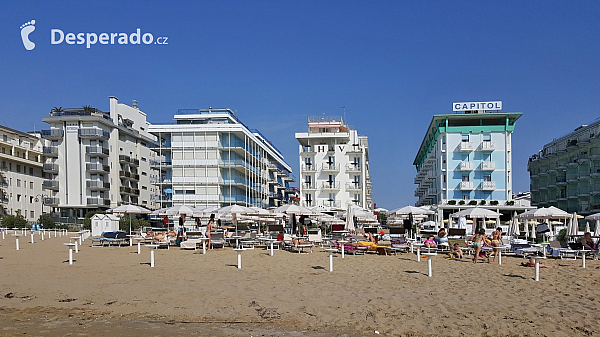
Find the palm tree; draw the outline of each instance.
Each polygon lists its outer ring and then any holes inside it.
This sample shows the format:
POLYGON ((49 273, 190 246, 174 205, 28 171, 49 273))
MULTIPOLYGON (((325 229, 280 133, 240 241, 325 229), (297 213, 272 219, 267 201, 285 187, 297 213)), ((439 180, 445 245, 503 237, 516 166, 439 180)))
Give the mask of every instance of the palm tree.
POLYGON ((55 107, 51 110, 51 114, 55 113, 59 113, 64 111, 65 110, 61 107, 55 107))
POLYGON ((84 105, 83 108, 84 112, 90 112, 88 113, 96 112, 96 109, 88 105, 84 105))

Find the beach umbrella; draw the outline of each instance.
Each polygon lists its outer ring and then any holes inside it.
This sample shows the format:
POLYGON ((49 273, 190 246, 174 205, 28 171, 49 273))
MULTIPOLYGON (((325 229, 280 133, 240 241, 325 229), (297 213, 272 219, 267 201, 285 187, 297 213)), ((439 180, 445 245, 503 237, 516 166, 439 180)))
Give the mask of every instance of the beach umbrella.
POLYGON ((600 213, 594 213, 596 214, 589 215, 584 218, 587 220, 600 220, 600 213))
POLYGON ((356 231, 355 230, 354 221, 354 214, 352 205, 348 205, 348 208, 346 214, 346 230, 352 232, 356 231))
POLYGON ((112 212, 110 213, 119 214, 128 214, 129 216, 129 233, 131 233, 131 214, 149 214, 152 212, 151 211, 145 208, 139 206, 131 205, 122 205, 109 210, 112 212))
POLYGON ((162 209, 155 210, 150 213, 152 215, 163 215, 167 208, 160 208, 162 209))
POLYGON ((536 239, 536 231, 537 225, 533 224, 532 223, 531 230, 531 237, 532 241, 535 241, 536 239))
POLYGON ((314 215, 314 212, 307 208, 296 205, 290 204, 285 204, 287 205, 280 206, 273 210, 273 212, 301 215, 314 215))
POLYGON ((516 237, 520 236, 519 222, 517 218, 513 217, 512 221, 511 222, 511 228, 508 235, 516 237))
POLYGON ((596 220, 595 223, 595 229, 593 235, 593 236, 598 237, 600 236, 600 220, 596 220))
POLYGON ((397 209, 395 209, 390 212, 391 214, 402 215, 406 215, 410 214, 417 215, 417 214, 428 215, 434 214, 434 212, 420 207, 409 206, 405 206, 397 209))
POLYGON ((216 212, 222 214, 251 214, 256 212, 256 211, 249 207, 242 206, 238 205, 229 205, 231 206, 227 206, 217 209, 216 212))
POLYGON ((180 206, 175 206, 167 208, 164 212, 164 214, 169 215, 179 215, 183 214, 189 216, 193 216, 194 212, 198 212, 199 210, 189 206, 185 205, 178 205, 180 206))
POLYGON ((572 216, 568 213, 555 207, 550 207, 548 208, 540 208, 527 211, 516 216, 519 218, 528 219, 567 219, 572 216))
POLYGON ((452 217, 456 218, 465 217, 469 217, 473 219, 482 218, 498 218, 501 214, 490 210, 478 207, 473 207, 475 208, 471 208, 460 211, 452 214, 452 217))

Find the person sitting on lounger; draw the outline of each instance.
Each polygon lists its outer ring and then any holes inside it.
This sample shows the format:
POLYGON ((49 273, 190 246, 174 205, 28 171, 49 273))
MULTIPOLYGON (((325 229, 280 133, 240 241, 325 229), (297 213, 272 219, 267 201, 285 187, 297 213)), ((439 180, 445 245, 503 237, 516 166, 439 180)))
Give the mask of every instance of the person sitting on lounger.
MULTIPOLYGON (((528 267, 535 267, 535 262, 533 258, 531 257, 530 257, 528 262, 523 262, 522 261, 521 266, 528 267)), ((552 268, 552 266, 548 266, 540 262, 539 265, 540 268, 552 268)))
POLYGON ((438 233, 438 244, 448 244, 448 235, 445 230, 444 228, 441 228, 438 233))
POLYGON ((378 240, 377 236, 375 236, 371 233, 367 233, 367 235, 368 241, 373 243, 378 244, 378 240))
POLYGON ((428 236, 427 240, 424 241, 423 245, 428 248, 437 248, 437 244, 434 240, 434 236, 430 235, 432 236, 428 236))
POLYGON ((585 232, 583 238, 581 239, 581 243, 583 247, 583 249, 587 249, 595 251, 599 250, 598 249, 598 244, 595 243, 592 238, 590 232, 585 232))
POLYGON ((301 238, 300 239, 292 238, 291 243, 294 245, 295 249, 298 249, 298 245, 301 244, 310 244, 312 243, 301 238))
POLYGON ((154 234, 154 241, 159 242, 166 242, 166 233, 164 232, 157 232, 155 233, 154 234))

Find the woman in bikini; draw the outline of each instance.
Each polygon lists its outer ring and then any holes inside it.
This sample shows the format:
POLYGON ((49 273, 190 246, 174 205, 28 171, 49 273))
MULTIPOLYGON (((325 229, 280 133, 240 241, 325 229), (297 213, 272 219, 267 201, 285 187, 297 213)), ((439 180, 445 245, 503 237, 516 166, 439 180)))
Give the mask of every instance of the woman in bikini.
POLYGON ((584 249, 589 249, 593 251, 597 251, 598 250, 598 246, 593 240, 590 232, 585 232, 583 237, 581 240, 582 245, 584 249))
POLYGON ((486 237, 485 236, 485 231, 483 228, 479 230, 479 232, 472 236, 468 241, 472 241, 475 250, 474 255, 473 262, 476 263, 478 259, 480 251, 481 251, 482 245, 486 237))
POLYGON ((206 230, 205 235, 208 239, 208 249, 211 249, 211 234, 210 234, 214 229, 214 214, 211 214, 209 222, 208 222, 206 230))
POLYGON ((437 244, 434 240, 434 235, 433 237, 432 235, 428 237, 427 240, 424 241, 423 245, 428 248, 437 248, 437 244))
MULTIPOLYGON (((494 247, 499 247, 502 243, 503 245, 502 236, 502 229, 503 228, 499 227, 493 232, 492 233, 491 246, 494 247)), ((494 249, 490 255, 490 257, 494 257, 495 259, 496 251, 498 251, 494 249)))

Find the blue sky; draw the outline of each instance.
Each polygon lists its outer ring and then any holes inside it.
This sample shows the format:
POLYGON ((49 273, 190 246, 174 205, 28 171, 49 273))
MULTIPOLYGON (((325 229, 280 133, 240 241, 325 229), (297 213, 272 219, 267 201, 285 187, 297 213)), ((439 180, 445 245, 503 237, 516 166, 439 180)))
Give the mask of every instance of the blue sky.
POLYGON ((69 1, 4 1, 0 5, 0 124, 24 131, 42 128, 42 120, 54 106, 75 107, 90 105, 108 111, 108 96, 115 96, 128 105, 135 98, 151 123, 169 123, 178 108, 232 108, 246 125, 258 129, 280 149, 298 176, 297 144, 293 133, 305 131, 307 115, 341 115, 345 105, 347 122, 369 137, 371 170, 376 204, 389 208, 415 203, 412 163, 433 114, 451 113, 451 102, 502 100, 505 111, 525 113, 517 124, 513 139, 514 191, 528 191, 527 159, 547 142, 599 117, 600 61, 600 2, 588 1, 281 1, 109 1, 95 2, 69 1), (168 45, 85 45, 50 44, 50 29, 59 29, 65 32, 134 32, 138 28, 144 33, 168 37, 168 45), (36 30, 29 36, 37 46, 28 52, 21 43, 20 26, 34 18, 36 30))

